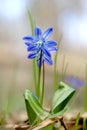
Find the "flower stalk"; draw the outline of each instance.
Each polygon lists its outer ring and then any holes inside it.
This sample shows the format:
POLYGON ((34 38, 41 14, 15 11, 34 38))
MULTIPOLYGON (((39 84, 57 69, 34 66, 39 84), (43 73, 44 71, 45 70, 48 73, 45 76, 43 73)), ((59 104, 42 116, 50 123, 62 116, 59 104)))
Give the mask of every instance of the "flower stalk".
MULTIPOLYGON (((41 83, 41 66, 39 66, 38 81, 38 86, 37 84, 38 89, 37 87, 37 93, 36 94, 40 103, 41 103, 41 96, 42 98, 41 94, 42 96, 41 86, 42 88, 41 83)), ((41 50, 40 59, 40 63, 41 65, 42 56, 42 52, 41 50)))
POLYGON ((45 64, 43 62, 43 74, 42 87, 42 98, 41 103, 43 106, 44 94, 44 90, 45 78, 45 64))
POLYGON ((41 65, 39 68, 38 79, 38 83, 37 88, 38 86, 37 91, 37 93, 36 94, 38 98, 38 99, 40 103, 41 97, 41 65))
MULTIPOLYGON (((45 76, 45 66, 43 61, 43 65, 39 67, 38 80, 38 86, 37 90, 38 90, 36 94, 37 95, 39 99, 38 99, 41 105, 43 105, 44 95, 44 90, 45 76), (41 82, 41 68, 42 70, 42 75, 43 73, 42 78, 42 85, 41 82)), ((41 64, 42 57, 42 53, 41 51, 40 64, 41 64)))

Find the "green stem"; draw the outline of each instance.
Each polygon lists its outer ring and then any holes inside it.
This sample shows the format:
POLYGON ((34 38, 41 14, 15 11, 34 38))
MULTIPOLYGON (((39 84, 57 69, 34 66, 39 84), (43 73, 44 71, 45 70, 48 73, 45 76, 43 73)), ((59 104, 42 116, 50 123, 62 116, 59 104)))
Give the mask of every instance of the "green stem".
POLYGON ((41 65, 39 68, 38 79, 38 83, 37 88, 38 86, 37 91, 37 95, 40 103, 41 94, 41 90, 40 86, 41 88, 40 82, 41 84, 40 80, 41 82, 41 65))
POLYGON ((37 72, 38 74, 37 69, 36 59, 34 59, 33 62, 33 72, 34 82, 36 95, 37 95, 37 72))
MULTIPOLYGON (((43 73, 43 74, 42 78, 43 76, 42 83, 41 85, 41 65, 39 68, 38 81, 37 95, 39 100, 40 104, 43 105, 44 93, 44 89, 45 75, 45 66, 43 62, 43 71, 42 69, 43 73)), ((40 63, 42 59, 42 55, 40 61, 40 63)))
POLYGON ((44 93, 44 88, 45 76, 45 66, 43 62, 43 73, 42 86, 42 95, 41 104, 43 105, 44 93))
POLYGON ((37 85, 38 89, 37 87, 37 93, 38 99, 40 104, 42 104, 42 91, 41 78, 41 66, 42 56, 42 52, 41 50, 40 59, 40 65, 38 75, 38 87, 37 85))

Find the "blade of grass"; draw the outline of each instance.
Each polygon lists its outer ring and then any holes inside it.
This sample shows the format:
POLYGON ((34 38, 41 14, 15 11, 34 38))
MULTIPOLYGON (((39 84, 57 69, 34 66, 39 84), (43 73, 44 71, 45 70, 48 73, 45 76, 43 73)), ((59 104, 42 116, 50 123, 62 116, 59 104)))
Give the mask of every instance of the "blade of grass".
POLYGON ((63 57, 62 70, 62 81, 64 82, 65 77, 68 66, 68 63, 65 64, 65 54, 63 57))
POLYGON ((18 67, 18 63, 16 62, 13 67, 13 74, 11 78, 11 81, 8 83, 7 83, 2 80, 3 82, 2 86, 3 86, 2 95, 4 93, 5 101, 4 103, 4 100, 1 99, 1 101, 0 105, 2 106, 1 115, 1 122, 0 122, 2 126, 5 122, 6 120, 6 118, 8 115, 9 114, 12 112, 12 109, 14 112, 13 107, 15 109, 13 106, 13 102, 15 101, 13 101, 15 97, 16 88, 17 84, 16 86, 17 81, 17 77, 18 67), (4 88, 4 84, 5 84, 5 88, 4 88), (14 90, 14 94, 13 92, 14 90), (3 102, 3 105, 2 103, 3 102), (4 92, 3 91, 4 90, 4 92))
POLYGON ((30 9, 27 9, 29 21, 31 29, 32 36, 33 34, 34 36, 34 29, 36 24, 35 23, 29 10, 30 9))
MULTIPOLYGON (((17 80, 18 68, 19 67, 18 62, 16 62, 13 67, 13 74, 12 78, 8 87, 9 87, 7 97, 7 102, 5 107, 6 111, 5 109, 7 115, 9 113, 12 111, 13 104, 13 100, 16 98, 15 95, 16 91, 17 92, 16 88, 17 84, 17 80), (15 93, 12 92, 13 90, 14 92, 15 93)), ((6 87, 7 87, 7 86, 6 85, 6 87)))
POLYGON ((78 113, 75 124, 74 129, 74 130, 78 130, 79 123, 80 117, 80 113, 78 113))
MULTIPOLYGON (((57 66, 58 54, 59 51, 57 51, 55 55, 54 62, 54 90, 55 92, 58 88, 58 75, 57 66)), ((61 44, 62 36, 63 35, 61 35, 57 46, 58 50, 61 44)))
MULTIPOLYGON (((38 88, 38 82, 37 84, 38 80, 37 82, 38 78, 39 72, 37 65, 36 59, 34 59, 33 62, 33 75, 35 87, 36 95, 38 95, 37 89, 38 91, 37 86, 38 88)), ((34 21, 30 12, 29 9, 27 10, 30 24, 31 30, 32 35, 34 35, 34 29, 36 26, 36 22, 34 21)))
POLYGON ((87 113, 87 63, 86 65, 85 77, 85 81, 84 94, 84 111, 86 111, 87 113))
POLYGON ((76 93, 73 97, 72 100, 69 105, 70 107, 67 108, 67 112, 68 112, 72 109, 70 108, 74 108, 73 107, 76 102, 77 98, 81 95, 82 91, 80 88, 77 93, 76 91, 76 93))
POLYGON ((83 130, 87 130, 86 122, 86 118, 83 118, 83 130))

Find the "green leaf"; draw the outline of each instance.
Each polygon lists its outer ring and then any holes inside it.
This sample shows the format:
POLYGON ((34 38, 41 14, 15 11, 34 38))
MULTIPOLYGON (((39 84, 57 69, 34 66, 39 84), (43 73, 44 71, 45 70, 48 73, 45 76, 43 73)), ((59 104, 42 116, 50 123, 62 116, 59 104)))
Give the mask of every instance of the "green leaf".
POLYGON ((53 114, 57 113, 63 110, 71 98, 74 94, 75 93, 75 89, 70 87, 66 84, 62 82, 60 82, 58 90, 54 93, 54 98, 53 96, 52 104, 51 108, 50 113, 53 114))
POLYGON ((42 130, 53 130, 54 126, 54 124, 50 124, 52 125, 49 125, 41 129, 42 130))
POLYGON ((24 96, 26 107, 27 112, 29 121, 30 121, 30 124, 34 123, 34 122, 36 119, 37 118, 41 120, 43 120, 47 117, 49 113, 44 110, 43 109, 41 105, 39 103, 37 99, 33 96, 32 92, 31 92, 28 90, 26 90, 24 94, 24 96))
POLYGON ((52 113, 49 117, 49 118, 53 118, 57 117, 61 115, 63 115, 63 113, 68 109, 64 108, 63 110, 58 112, 59 113, 53 114, 52 113))

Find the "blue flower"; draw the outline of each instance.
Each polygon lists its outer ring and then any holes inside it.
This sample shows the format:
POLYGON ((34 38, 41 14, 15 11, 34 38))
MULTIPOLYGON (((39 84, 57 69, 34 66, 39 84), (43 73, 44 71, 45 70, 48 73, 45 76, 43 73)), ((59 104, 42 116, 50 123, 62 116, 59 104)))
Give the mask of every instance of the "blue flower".
POLYGON ((72 86, 73 88, 77 89, 84 86, 84 81, 79 79, 80 78, 71 76, 69 77, 65 77, 65 82, 72 86))
POLYGON ((57 42, 52 40, 48 40, 49 37, 53 31, 53 28, 48 28, 42 35, 42 32, 40 28, 36 27, 34 30, 34 36, 27 36, 22 39, 25 40, 25 44, 28 46, 27 51, 28 51, 30 52, 28 56, 28 58, 32 59, 35 58, 36 58, 37 62, 37 65, 40 67, 44 62, 44 60, 47 64, 52 65, 53 63, 51 57, 51 53, 57 51, 56 44, 57 46, 57 42))

